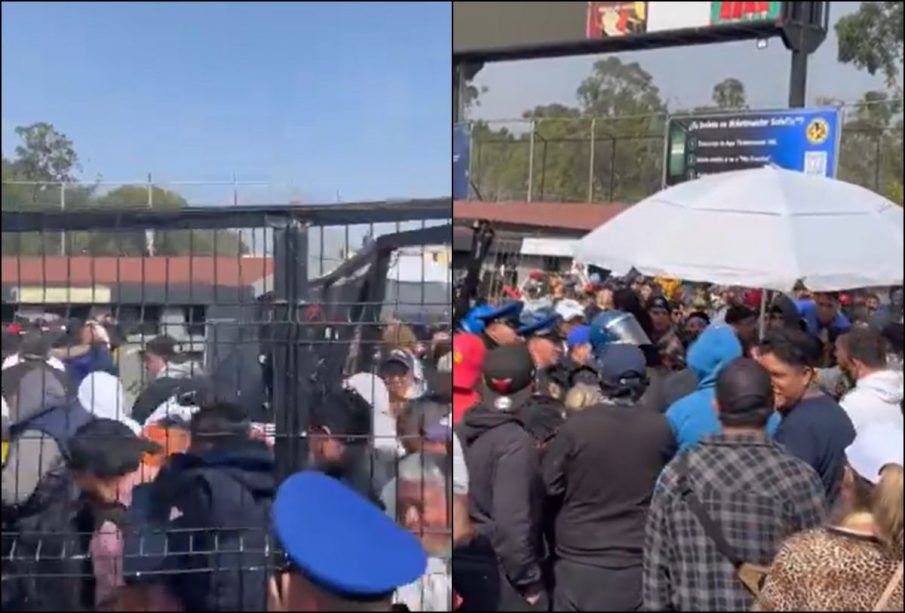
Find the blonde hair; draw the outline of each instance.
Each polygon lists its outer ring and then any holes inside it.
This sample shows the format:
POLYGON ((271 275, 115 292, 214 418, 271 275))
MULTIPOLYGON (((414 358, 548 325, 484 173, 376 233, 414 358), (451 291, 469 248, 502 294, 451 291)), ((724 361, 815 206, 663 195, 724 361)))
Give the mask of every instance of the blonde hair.
POLYGON ((599 389, 591 385, 580 383, 572 387, 566 395, 564 402, 565 408, 570 412, 577 412, 601 402, 602 395, 599 389))
POLYGON ((876 533, 879 540, 893 551, 901 559, 903 552, 903 466, 895 464, 887 465, 882 471, 880 482, 873 489, 870 502, 870 508, 874 518, 876 533))

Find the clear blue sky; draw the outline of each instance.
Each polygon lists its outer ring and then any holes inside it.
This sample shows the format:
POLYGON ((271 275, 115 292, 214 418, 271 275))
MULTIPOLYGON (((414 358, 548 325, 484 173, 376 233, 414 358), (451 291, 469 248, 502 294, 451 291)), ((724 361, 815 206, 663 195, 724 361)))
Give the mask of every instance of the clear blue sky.
MULTIPOLYGON (((74 141, 87 179, 101 173, 107 180, 132 180, 150 173, 163 180, 230 179, 235 170, 241 179, 276 181, 277 189, 244 189, 245 201, 297 198, 312 202, 333 200, 338 192, 343 200, 444 196, 450 192, 451 58, 451 2, 296 3, 74 3, 2 3, 2 150, 8 156, 17 142, 12 127, 47 120, 74 141)), ((188 195, 217 198, 225 189, 188 195)))

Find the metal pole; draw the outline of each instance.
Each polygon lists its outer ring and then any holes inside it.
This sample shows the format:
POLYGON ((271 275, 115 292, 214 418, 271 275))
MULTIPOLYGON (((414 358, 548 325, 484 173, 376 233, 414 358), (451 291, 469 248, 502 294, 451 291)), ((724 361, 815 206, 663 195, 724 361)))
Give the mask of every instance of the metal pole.
POLYGON ((238 207, 238 183, 237 174, 234 170, 233 177, 233 205, 238 207))
MULTIPOLYGON (((60 208, 61 212, 65 211, 66 204, 65 199, 65 194, 66 184, 65 180, 60 182, 60 208)), ((66 253, 66 243, 67 235, 65 231, 62 231, 60 235, 60 255, 65 257, 66 253)))
POLYGON ((806 89, 808 66, 808 53, 804 51, 792 50, 789 92, 789 108, 803 108, 806 103, 806 89))
POLYGON ((533 192, 534 149, 535 147, 535 132, 536 124, 535 120, 531 120, 531 129, 529 141, 528 179, 527 186, 527 202, 532 202, 533 192))
POLYGON ((588 193, 587 200, 589 203, 593 201, 593 186, 594 178, 595 156, 596 142, 595 144, 596 130, 596 118, 593 118, 591 122, 590 147, 589 158, 588 183, 588 193))
MULTIPOLYGON (((155 252, 155 237, 153 228, 145 231, 146 245, 146 250, 149 257, 153 257, 155 252)), ((147 176, 147 207, 149 210, 153 210, 153 189, 152 174, 149 172, 147 176)))

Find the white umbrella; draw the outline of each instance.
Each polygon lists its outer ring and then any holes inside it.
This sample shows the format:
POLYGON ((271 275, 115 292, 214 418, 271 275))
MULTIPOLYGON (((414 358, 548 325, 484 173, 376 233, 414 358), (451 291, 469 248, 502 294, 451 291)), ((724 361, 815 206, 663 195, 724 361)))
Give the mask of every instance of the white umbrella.
POLYGON ((574 256, 583 263, 596 265, 622 275, 634 268, 642 274, 729 285, 789 291, 799 279, 812 291, 832 291, 903 283, 903 208, 868 190, 845 182, 769 167, 712 175, 666 189, 636 204, 578 241, 574 256))

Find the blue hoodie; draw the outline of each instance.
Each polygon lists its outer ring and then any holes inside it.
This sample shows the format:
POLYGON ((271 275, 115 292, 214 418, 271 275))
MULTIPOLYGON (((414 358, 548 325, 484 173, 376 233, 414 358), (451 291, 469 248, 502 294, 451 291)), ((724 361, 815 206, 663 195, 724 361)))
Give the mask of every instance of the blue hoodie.
POLYGON ((666 412, 667 419, 675 435, 680 451, 696 444, 706 437, 720 432, 720 425, 713 407, 716 380, 719 373, 726 365, 735 359, 742 356, 742 347, 733 329, 725 324, 706 329, 688 350, 688 365, 695 373, 699 382, 696 390, 672 404, 666 412))

